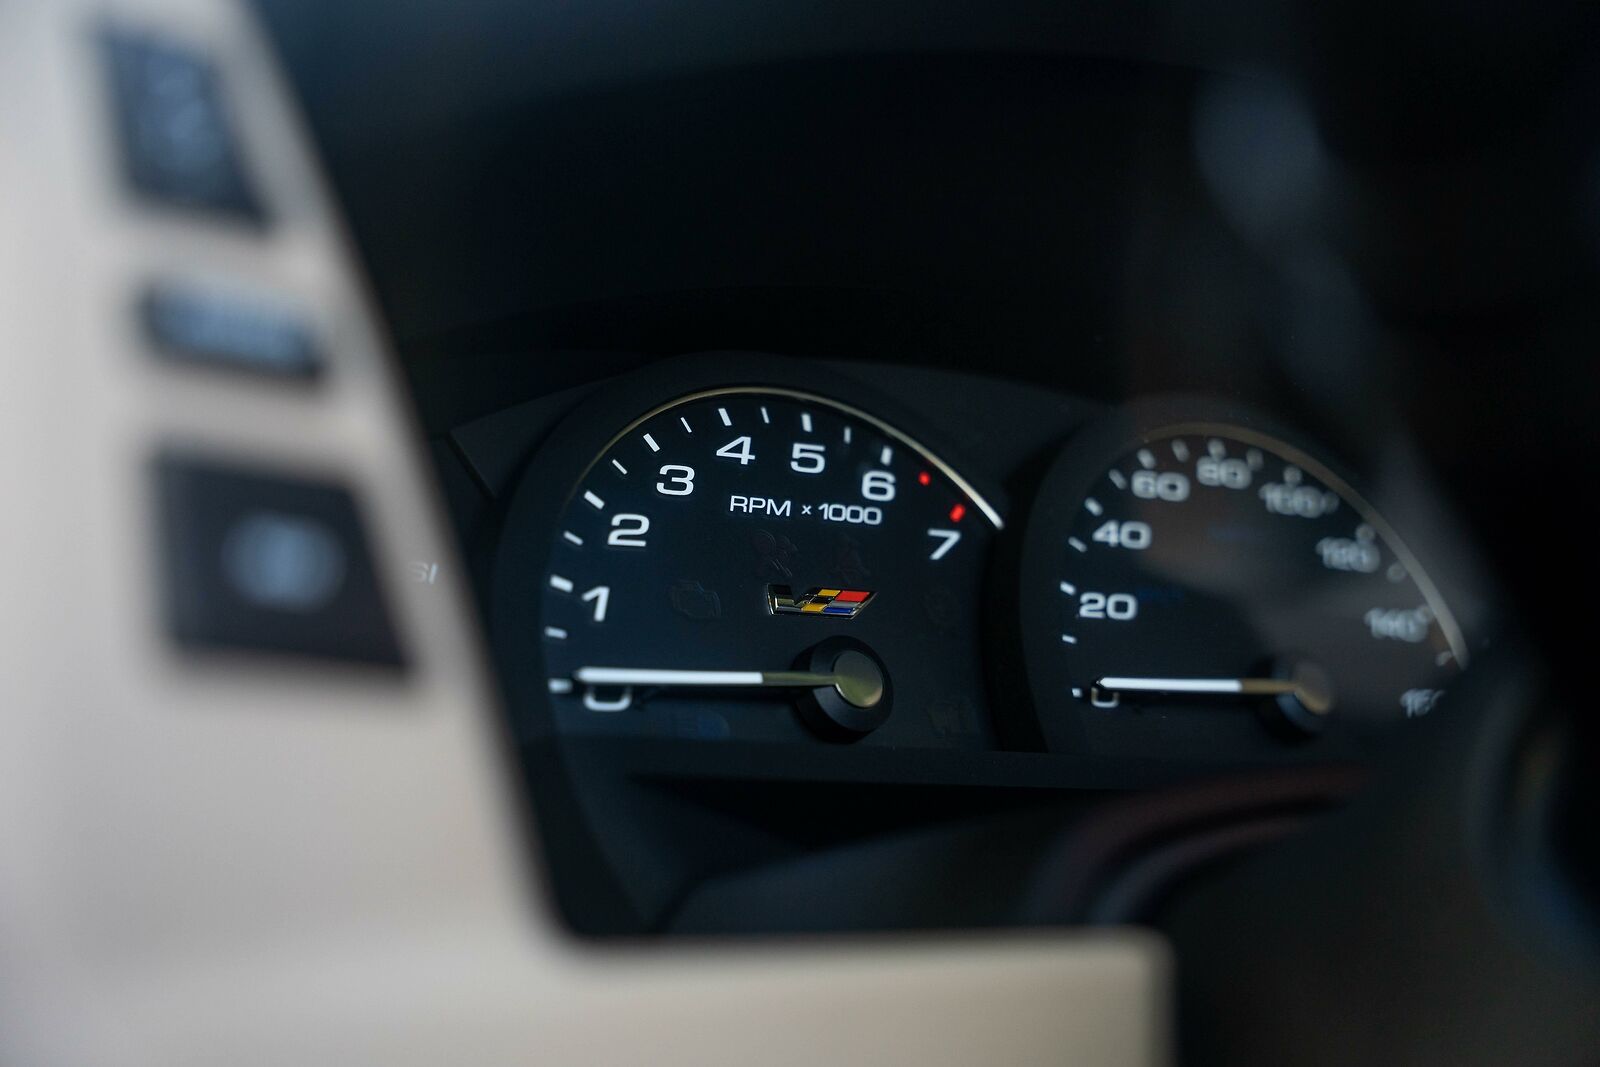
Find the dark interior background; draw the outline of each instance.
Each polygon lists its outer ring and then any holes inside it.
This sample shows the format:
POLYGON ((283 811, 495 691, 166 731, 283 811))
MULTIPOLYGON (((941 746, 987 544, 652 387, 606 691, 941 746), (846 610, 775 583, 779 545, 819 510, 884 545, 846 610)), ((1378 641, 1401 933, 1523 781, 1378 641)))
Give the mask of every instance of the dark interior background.
MULTIPOLYGON (((1594 5, 1457 4, 1423 0, 1338 5, 1148 2, 1111 5, 712 2, 687 11, 662 2, 535 4, 514 0, 259 1, 319 142, 431 435, 507 405, 684 351, 730 348, 926 364, 1021 379, 1110 400, 1180 387, 1251 400, 1297 422, 1354 460, 1415 440, 1513 600, 1513 617, 1575 708, 1588 704, 1582 673, 1597 599, 1589 483, 1596 466, 1597 241, 1600 237, 1600 70, 1594 5)), ((1594 879, 1592 846, 1572 849, 1582 877, 1594 879)), ((1595 755, 1593 717, 1578 715, 1577 737, 1595 755)))

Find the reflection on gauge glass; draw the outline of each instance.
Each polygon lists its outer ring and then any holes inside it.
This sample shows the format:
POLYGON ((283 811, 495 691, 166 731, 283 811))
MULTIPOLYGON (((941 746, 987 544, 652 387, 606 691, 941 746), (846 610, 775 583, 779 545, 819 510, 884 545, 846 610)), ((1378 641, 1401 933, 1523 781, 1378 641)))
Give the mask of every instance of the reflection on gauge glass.
POLYGON ((1468 656, 1463 635, 1441 593, 1390 524, 1324 463, 1287 442, 1246 426, 1194 420, 1141 431, 1126 423, 1070 449, 1047 480, 1027 549, 1025 602, 1030 603, 1029 666, 1042 716, 1069 704, 1077 711, 1078 739, 1108 741, 1131 720, 1147 741, 1157 739, 1158 723, 1175 737, 1200 742, 1213 730, 1237 738, 1263 721, 1280 737, 1311 737, 1339 724, 1360 730, 1431 713, 1468 656))
POLYGON ((601 438, 549 531, 548 566, 539 577, 538 632, 526 634, 527 654, 540 654, 555 727, 563 733, 953 747, 987 742, 977 627, 979 583, 999 514, 960 475, 903 432, 858 409, 808 393, 772 387, 703 391, 668 403, 601 438))

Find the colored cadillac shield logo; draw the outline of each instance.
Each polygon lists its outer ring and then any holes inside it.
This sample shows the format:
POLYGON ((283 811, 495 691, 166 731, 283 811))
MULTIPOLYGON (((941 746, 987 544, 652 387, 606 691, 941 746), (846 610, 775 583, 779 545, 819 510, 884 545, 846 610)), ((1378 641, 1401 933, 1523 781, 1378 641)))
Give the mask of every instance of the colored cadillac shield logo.
POLYGON ((852 589, 824 588, 813 588, 801 596, 794 596, 790 587, 779 585, 768 585, 767 598, 769 609, 773 614, 807 614, 849 618, 858 614, 876 595, 871 591, 852 589))

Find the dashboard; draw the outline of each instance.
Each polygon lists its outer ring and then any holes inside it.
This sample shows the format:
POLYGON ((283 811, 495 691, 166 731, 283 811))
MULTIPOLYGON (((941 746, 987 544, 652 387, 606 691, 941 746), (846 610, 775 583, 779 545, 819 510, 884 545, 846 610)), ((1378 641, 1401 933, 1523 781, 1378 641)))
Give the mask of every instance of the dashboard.
MULTIPOLYGON (((1230 781, 1261 782, 1258 800, 1200 822, 1269 837, 1343 802, 1357 773, 1429 717, 1499 630, 1498 589, 1414 430, 1436 378, 1423 362, 1385 359, 1376 293, 1361 294, 1329 212, 1354 187, 1293 80, 1245 71, 1201 45, 1176 63, 1123 45, 1124 25, 1055 27, 1081 41, 1065 55, 944 45, 889 57, 807 49, 781 37, 705 35, 664 69, 642 54, 594 81, 581 25, 549 25, 547 78, 520 91, 490 78, 439 91, 396 135, 355 104, 366 90, 324 59, 354 45, 361 28, 285 3, 264 8, 300 81, 389 322, 464 554, 505 702, 506 741, 561 922, 602 937, 1078 924, 1096 904, 1049 897, 1050 872, 1126 800, 1230 781)), ((510 12, 474 14, 483 40, 521 32, 510 12)), ((1225 860, 1208 851, 1170 885, 1225 860)), ((403 56, 379 52, 398 78, 403 56)))

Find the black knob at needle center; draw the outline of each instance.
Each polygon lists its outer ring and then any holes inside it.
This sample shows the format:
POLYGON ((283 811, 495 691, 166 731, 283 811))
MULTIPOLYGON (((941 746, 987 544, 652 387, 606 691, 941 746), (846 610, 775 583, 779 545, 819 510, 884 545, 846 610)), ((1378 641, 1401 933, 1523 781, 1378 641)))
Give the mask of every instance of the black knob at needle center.
POLYGON ((892 705, 892 689, 887 669, 867 645, 852 638, 834 637, 823 641, 804 652, 795 663, 795 669, 833 676, 833 684, 806 689, 798 695, 797 706, 801 720, 822 739, 839 742, 856 741, 881 726, 888 718, 892 705))

